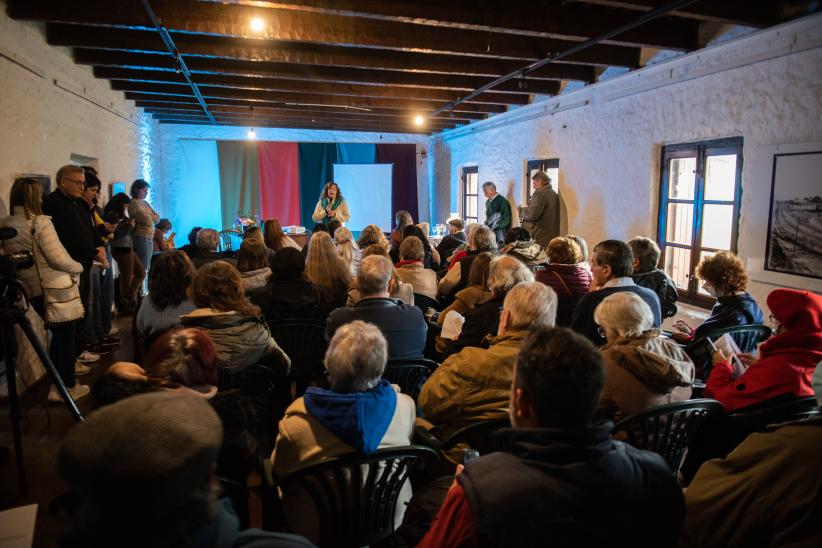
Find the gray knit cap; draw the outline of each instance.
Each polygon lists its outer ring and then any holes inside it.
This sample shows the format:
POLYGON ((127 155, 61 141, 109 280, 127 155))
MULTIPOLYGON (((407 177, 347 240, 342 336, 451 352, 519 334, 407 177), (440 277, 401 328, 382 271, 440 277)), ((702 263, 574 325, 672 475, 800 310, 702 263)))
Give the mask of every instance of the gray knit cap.
POLYGON ((220 420, 210 405, 201 398, 175 391, 160 391, 130 397, 96 411, 84 422, 75 426, 63 442, 59 457, 60 474, 85 501, 103 511, 108 508, 115 514, 136 510, 145 518, 164 515, 184 503, 192 489, 202 487, 206 482, 221 446, 223 435, 220 420))

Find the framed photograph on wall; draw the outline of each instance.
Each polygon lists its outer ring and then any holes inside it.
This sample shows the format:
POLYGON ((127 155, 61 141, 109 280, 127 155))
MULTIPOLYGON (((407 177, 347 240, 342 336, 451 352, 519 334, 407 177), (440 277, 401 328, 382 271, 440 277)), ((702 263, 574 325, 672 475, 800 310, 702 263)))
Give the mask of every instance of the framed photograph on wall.
POLYGON ((822 279, 822 203, 822 149, 808 151, 774 154, 772 174, 766 250, 764 270, 811 278, 822 279))
POLYGON ((52 191, 51 176, 42 174, 22 174, 14 178, 16 183, 19 180, 27 178, 32 179, 38 182, 42 186, 43 196, 47 196, 52 191))

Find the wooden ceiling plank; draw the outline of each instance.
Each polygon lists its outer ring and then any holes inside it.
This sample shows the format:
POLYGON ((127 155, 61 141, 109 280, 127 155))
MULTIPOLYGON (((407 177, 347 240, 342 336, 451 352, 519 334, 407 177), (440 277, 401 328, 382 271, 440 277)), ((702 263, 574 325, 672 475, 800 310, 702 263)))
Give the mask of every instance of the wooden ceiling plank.
MULTIPOLYGON (((307 124, 292 124, 258 125, 251 123, 217 122, 221 126, 234 126, 254 128, 260 128, 264 127, 294 129, 323 130, 342 131, 399 134, 425 134, 430 135, 433 131, 425 128, 412 130, 389 127, 368 127, 346 126, 317 127, 307 124)), ((174 120, 166 120, 158 122, 165 125, 204 125, 204 122, 175 121, 174 120)))
MULTIPOLYGON (((778 1, 774 0, 719 0, 697 2, 684 9, 671 12, 675 16, 700 21, 707 21, 758 27, 770 26, 779 22, 778 13, 778 1)), ((577 0, 575 1, 600 7, 610 7, 643 12, 658 8, 667 4, 670 0, 577 0)))
MULTIPOLYGON (((365 126, 371 126, 376 125, 412 128, 416 127, 411 119, 403 120, 388 120, 384 119, 362 120, 354 120, 346 118, 299 116, 263 116, 215 115, 215 121, 237 120, 236 119, 252 122, 263 123, 296 123, 300 122, 321 125, 328 125, 345 124, 365 126)), ((207 120, 206 116, 188 115, 177 113, 153 113, 154 118, 159 120, 174 119, 207 120)), ((439 130, 451 129, 460 125, 456 123, 435 123, 430 121, 426 124, 427 128, 439 130)))

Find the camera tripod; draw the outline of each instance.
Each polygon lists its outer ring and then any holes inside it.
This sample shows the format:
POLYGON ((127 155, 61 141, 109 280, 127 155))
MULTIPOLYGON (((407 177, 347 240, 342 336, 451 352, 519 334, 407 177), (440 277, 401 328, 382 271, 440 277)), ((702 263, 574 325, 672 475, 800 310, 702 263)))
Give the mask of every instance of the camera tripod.
POLYGON ((22 497, 26 494, 28 487, 25 470, 20 422, 22 418, 18 400, 15 375, 17 352, 17 345, 14 326, 19 326, 34 349, 38 357, 45 367, 51 380, 77 422, 84 421, 83 417, 48 354, 43 348, 29 321, 25 316, 25 310, 20 303, 27 303, 24 288, 16 281, 3 279, 0 295, 0 321, 5 363, 5 368, 9 397, 10 416, 12 424, 19 490, 22 497))

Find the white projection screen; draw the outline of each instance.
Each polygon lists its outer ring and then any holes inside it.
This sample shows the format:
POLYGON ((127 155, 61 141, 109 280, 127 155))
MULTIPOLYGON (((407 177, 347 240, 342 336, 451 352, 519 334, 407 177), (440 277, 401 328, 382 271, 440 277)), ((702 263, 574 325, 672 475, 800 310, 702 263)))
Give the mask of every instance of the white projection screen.
POLYGON ((350 221, 345 225, 354 232, 360 231, 369 224, 375 224, 384 231, 389 233, 392 229, 391 193, 393 164, 334 164, 334 181, 337 182, 346 201, 351 215, 350 221))

